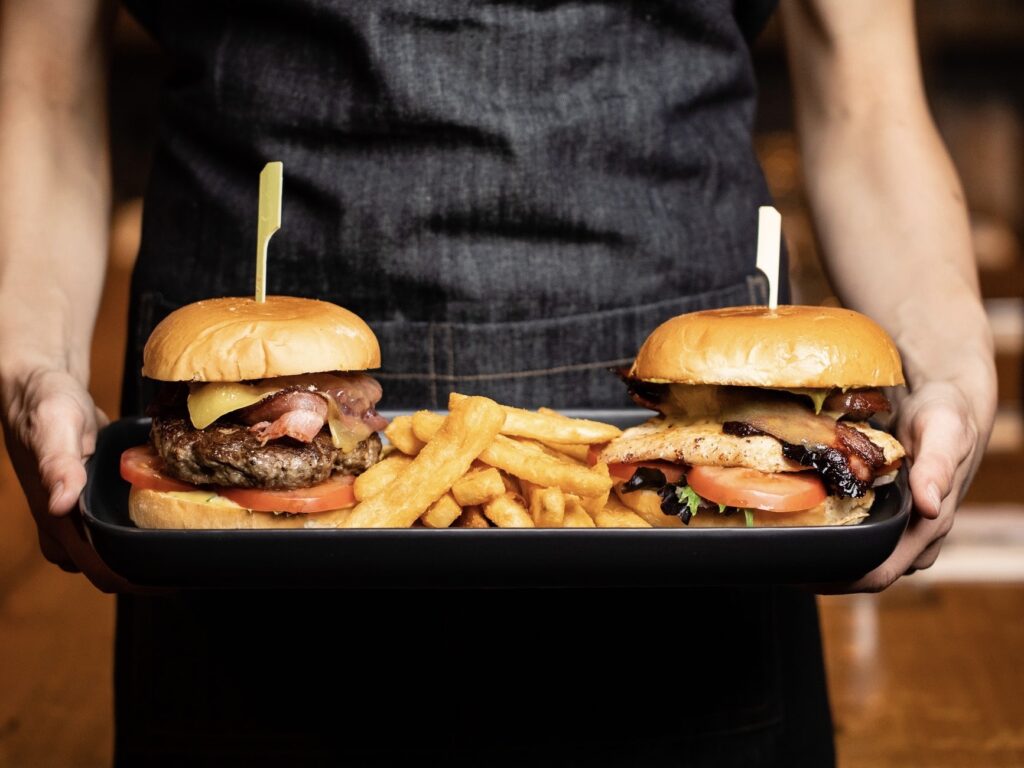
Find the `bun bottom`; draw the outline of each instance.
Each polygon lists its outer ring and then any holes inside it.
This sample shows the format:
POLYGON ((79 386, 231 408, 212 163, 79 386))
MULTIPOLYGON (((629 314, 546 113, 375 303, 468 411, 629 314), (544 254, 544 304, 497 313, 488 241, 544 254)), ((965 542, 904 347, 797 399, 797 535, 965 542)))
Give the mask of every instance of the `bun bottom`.
MULTIPOLYGON (((864 497, 856 498, 827 497, 824 502, 811 509, 792 513, 782 513, 754 510, 754 527, 777 527, 847 525, 857 524, 867 517, 874 498, 874 492, 869 490, 864 497)), ((701 513, 692 517, 688 525, 684 525, 679 517, 661 512, 661 500, 656 492, 647 490, 623 493, 619 483, 613 489, 623 504, 634 511, 654 527, 694 528, 709 527, 746 527, 746 516, 741 513, 726 515, 701 513)))
POLYGON ((129 516, 137 527, 148 529, 246 529, 329 528, 340 527, 349 515, 350 509, 331 510, 319 513, 293 515, 251 511, 222 497, 202 492, 170 493, 137 488, 132 486, 129 496, 129 516))

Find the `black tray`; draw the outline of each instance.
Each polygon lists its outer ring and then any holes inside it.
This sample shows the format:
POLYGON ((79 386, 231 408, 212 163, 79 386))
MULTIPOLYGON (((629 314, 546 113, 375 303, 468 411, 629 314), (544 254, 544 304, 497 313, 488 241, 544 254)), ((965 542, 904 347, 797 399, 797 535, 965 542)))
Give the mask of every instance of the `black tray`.
MULTIPOLYGON (((375 530, 329 529, 179 531, 137 529, 126 512, 129 486, 119 476, 120 452, 147 440, 149 419, 123 419, 101 430, 95 453, 87 465, 88 479, 80 504, 88 536, 99 555, 110 568, 136 585, 186 588, 291 587, 477 587, 668 586, 701 583, 818 583, 856 579, 876 567, 893 551, 907 523, 911 504, 905 469, 901 469, 897 482, 879 489, 870 515, 861 525, 836 527, 692 529, 391 529, 375 530)), ((570 414, 627 426, 646 420, 650 412, 636 411, 578 411, 570 414)))

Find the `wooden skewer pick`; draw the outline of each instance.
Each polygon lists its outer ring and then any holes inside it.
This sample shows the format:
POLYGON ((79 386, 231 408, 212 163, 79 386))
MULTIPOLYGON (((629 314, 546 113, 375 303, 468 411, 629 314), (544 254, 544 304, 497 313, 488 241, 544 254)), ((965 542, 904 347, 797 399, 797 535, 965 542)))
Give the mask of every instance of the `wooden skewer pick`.
POLYGON ((756 267, 766 275, 769 286, 769 308, 772 312, 778 308, 778 289, 781 234, 781 215, 773 206, 760 206, 759 211, 758 236, 757 246, 756 267))
POLYGON ((266 268, 268 244, 273 234, 280 229, 283 181, 283 163, 279 161, 267 163, 260 173, 256 267, 255 290, 255 302, 264 303, 266 299, 266 268))

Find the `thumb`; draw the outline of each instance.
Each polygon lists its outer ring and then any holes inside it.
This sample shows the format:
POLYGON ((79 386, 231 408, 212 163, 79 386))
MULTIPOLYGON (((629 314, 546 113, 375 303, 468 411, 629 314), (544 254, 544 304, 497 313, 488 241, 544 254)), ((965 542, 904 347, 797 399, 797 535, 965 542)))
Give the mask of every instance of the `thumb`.
POLYGON ((48 509, 51 514, 64 515, 73 509, 86 481, 86 474, 81 447, 84 427, 84 418, 81 408, 70 398, 53 397, 49 402, 41 403, 33 419, 30 445, 37 458, 40 479, 48 499, 48 509))
POLYGON ((957 469, 967 456, 974 441, 969 436, 970 428, 966 420, 966 415, 951 406, 934 406, 920 411, 915 415, 911 430, 911 444, 914 459, 909 478, 910 485, 917 511, 925 517, 933 519, 939 517, 942 501, 953 491, 957 469))

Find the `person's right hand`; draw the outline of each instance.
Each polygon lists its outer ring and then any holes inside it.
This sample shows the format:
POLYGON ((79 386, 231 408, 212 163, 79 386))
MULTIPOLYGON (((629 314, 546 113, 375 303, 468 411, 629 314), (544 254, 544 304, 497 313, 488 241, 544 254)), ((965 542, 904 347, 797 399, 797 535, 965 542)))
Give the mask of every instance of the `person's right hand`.
POLYGON ((46 558, 68 572, 83 572, 94 585, 105 592, 126 591, 129 584, 108 569, 85 538, 77 503, 86 481, 84 460, 94 452, 97 430, 109 420, 96 406, 82 383, 67 371, 39 365, 19 368, 6 363, 0 373, 0 397, 6 446, 37 526, 41 551, 46 558))

